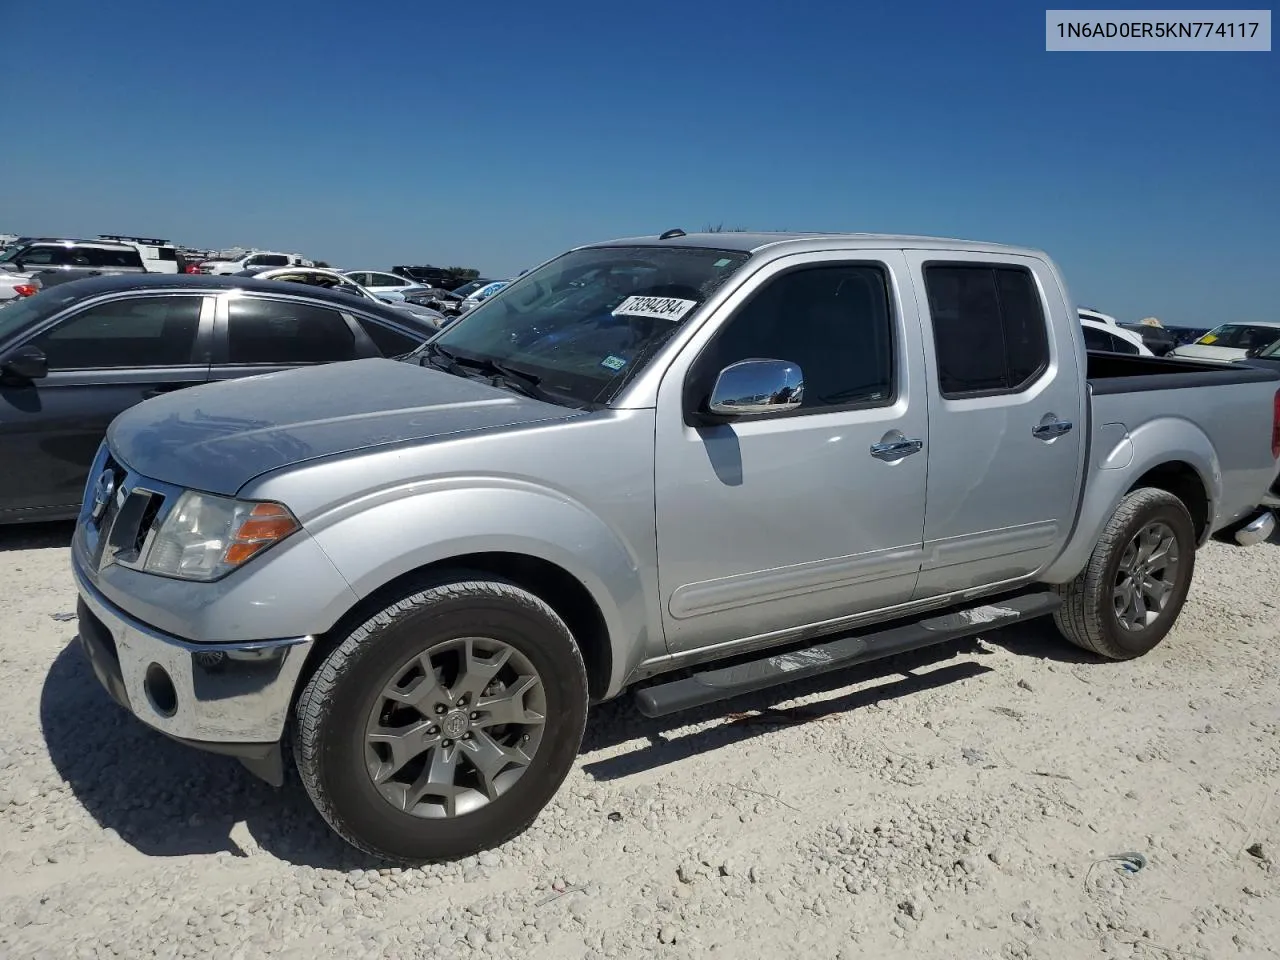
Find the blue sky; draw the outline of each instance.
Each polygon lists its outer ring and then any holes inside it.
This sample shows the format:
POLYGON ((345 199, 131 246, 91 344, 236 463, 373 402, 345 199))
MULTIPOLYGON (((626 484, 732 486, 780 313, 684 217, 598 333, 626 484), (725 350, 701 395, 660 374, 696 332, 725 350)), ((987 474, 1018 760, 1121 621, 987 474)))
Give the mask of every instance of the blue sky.
POLYGON ((199 246, 252 245, 298 251, 352 268, 406 263, 472 264, 493 277, 516 272, 581 241, 705 225, 923 233, 1035 245, 1058 259, 1078 300, 1131 321, 1149 315, 1184 325, 1280 317, 1276 305, 1280 187, 1280 66, 1276 54, 1045 53, 1043 6, 1021 3, 716 3, 494 2, 473 6, 399 2, 261 4, 62 1, 56 18, 5 47, 8 105, 0 155, 0 231, 60 234, 139 233, 199 246))

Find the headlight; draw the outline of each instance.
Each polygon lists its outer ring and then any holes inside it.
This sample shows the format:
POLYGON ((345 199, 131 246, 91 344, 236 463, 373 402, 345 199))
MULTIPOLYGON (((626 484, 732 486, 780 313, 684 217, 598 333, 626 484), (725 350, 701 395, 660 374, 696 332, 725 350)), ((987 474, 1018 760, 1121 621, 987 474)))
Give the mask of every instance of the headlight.
POLYGON ((182 494, 156 534, 144 566, 146 572, 187 580, 210 581, 222 577, 300 528, 300 524, 286 507, 278 503, 243 501, 189 491, 182 494))

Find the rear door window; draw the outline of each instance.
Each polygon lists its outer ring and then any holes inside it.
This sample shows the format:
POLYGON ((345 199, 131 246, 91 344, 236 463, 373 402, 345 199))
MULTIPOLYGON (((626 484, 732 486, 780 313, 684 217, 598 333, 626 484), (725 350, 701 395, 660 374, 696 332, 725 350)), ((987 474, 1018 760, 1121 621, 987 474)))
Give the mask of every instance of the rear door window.
POLYGON ((424 342, 424 338, 415 338, 404 332, 366 317, 357 315, 356 319, 370 339, 384 357, 400 356, 414 350, 424 342))
POLYGON ((144 268, 141 256, 137 250, 132 248, 118 250, 89 247, 75 247, 72 252, 77 262, 97 268, 123 267, 144 268))
POLYGON ((1114 350, 1114 339, 1110 334, 1092 327, 1086 327, 1082 329, 1087 350, 1111 352, 1114 350))
POLYGON ((940 391, 945 398, 1020 392, 1030 386, 1049 365, 1049 349, 1045 313, 1031 272, 1011 264, 926 264, 924 278, 934 336, 940 391))
POLYGON ((250 257, 246 262, 246 266, 262 266, 266 267, 287 266, 291 265, 289 257, 285 255, 274 255, 264 254, 250 257))
POLYGON ((356 355, 355 335, 340 311, 300 302, 243 297, 231 297, 228 302, 228 325, 227 336, 228 362, 235 365, 256 364, 288 365, 332 362, 353 359, 356 355))

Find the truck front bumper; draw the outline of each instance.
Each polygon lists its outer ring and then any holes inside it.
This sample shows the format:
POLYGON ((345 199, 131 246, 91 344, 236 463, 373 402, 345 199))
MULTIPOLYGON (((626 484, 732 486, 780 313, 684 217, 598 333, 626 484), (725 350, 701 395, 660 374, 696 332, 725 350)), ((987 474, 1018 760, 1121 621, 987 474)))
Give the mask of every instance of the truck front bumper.
POLYGON ((295 687, 315 638, 309 636, 237 643, 192 643, 150 628, 113 605, 90 584, 74 561, 78 589, 79 642, 98 679, 111 697, 143 723, 174 739, 203 750, 236 757, 254 774, 277 786, 284 782, 280 743, 295 687))

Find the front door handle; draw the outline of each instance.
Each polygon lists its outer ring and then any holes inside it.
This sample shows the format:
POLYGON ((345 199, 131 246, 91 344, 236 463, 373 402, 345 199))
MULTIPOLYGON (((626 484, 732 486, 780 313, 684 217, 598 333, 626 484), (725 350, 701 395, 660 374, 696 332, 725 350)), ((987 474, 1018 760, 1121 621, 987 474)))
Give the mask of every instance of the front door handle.
POLYGON ((1032 429, 1033 435, 1038 439, 1048 441, 1064 435, 1073 428, 1072 422, 1063 420, 1053 419, 1041 423, 1032 429))
POLYGON ((883 461, 894 461, 919 452, 923 447, 923 441, 919 439, 902 439, 872 444, 870 448, 870 455, 883 461))

